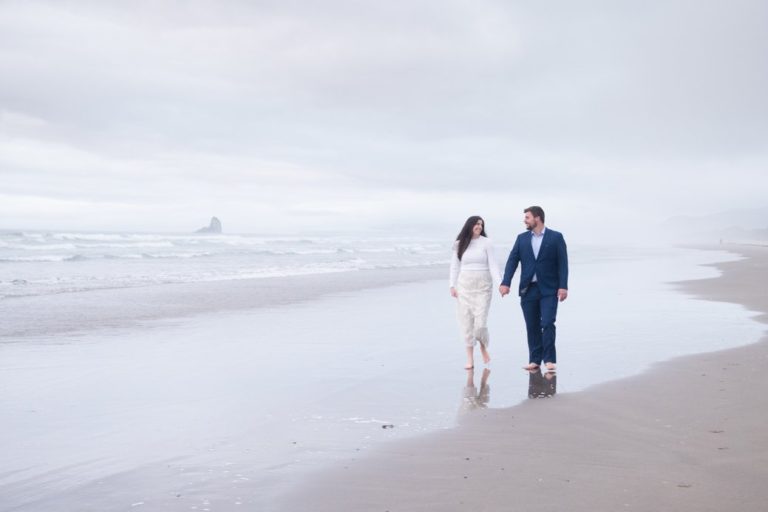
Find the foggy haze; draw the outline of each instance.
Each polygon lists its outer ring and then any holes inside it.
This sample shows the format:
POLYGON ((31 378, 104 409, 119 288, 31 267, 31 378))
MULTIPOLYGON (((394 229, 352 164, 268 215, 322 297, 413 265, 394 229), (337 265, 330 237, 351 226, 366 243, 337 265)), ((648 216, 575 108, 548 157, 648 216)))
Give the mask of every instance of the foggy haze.
POLYGON ((217 215, 228 232, 306 232, 329 230, 454 234, 468 215, 484 215, 492 232, 520 232, 523 207, 543 205, 551 226, 584 237, 604 229, 649 235, 670 217, 711 215, 737 208, 762 211, 768 191, 768 42, 765 27, 768 5, 763 1, 566 2, 457 1, 392 3, 370 2, 211 2, 203 0, 187 2, 3 1, 0 11, 0 229, 54 229, 192 231, 217 215))

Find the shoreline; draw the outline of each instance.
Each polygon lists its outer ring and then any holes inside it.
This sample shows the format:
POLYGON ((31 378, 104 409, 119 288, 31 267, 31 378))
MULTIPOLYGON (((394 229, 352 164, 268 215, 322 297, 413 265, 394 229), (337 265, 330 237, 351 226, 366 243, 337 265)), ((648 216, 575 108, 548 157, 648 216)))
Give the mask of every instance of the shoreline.
POLYGON ((431 265, 396 268, 391 268, 206 282, 176 283, 120 288, 99 289, 57 294, 15 297, 0 300, 0 315, 4 320, 0 325, 0 343, 11 342, 31 337, 50 337, 65 334, 80 334, 105 328, 109 329, 131 327, 158 320, 183 318, 202 314, 272 307, 301 302, 332 294, 350 292, 399 284, 448 278, 444 265, 431 265), (26 314, 30 310, 38 311, 33 318, 26 314))
MULTIPOLYGON (((263 307, 227 312, 214 307, 195 316, 153 321, 121 329, 89 328, 84 336, 64 335, 23 343, 2 343, 4 391, 0 399, 10 414, 4 428, 6 447, 0 495, 18 511, 66 506, 90 510, 120 510, 140 501, 144 510, 239 510, 244 505, 272 511, 287 493, 304 492, 301 482, 313 482, 316 475, 339 470, 349 459, 372 460, 408 439, 428 443, 460 425, 473 425, 527 400, 533 383, 517 364, 527 354, 519 334, 522 325, 515 302, 497 302, 498 312, 489 323, 494 336, 493 371, 484 388, 479 371, 469 382, 456 332, 454 304, 445 289, 443 268, 438 268, 436 280, 392 282, 401 272, 383 272, 369 277, 382 285, 358 290, 359 276, 340 274, 321 276, 313 286, 321 295, 309 295, 310 288, 278 286, 265 295, 238 293, 227 299, 235 303, 262 301, 263 307), (273 304, 271 292, 294 303, 273 304), (351 291, 334 292, 340 286, 348 286, 351 291)), ((563 312, 562 360, 555 400, 540 400, 554 404, 603 383, 645 373, 659 361, 680 355, 735 346, 736 339, 755 341, 764 331, 741 306, 690 299, 662 280, 661 269, 677 279, 715 277, 719 272, 704 266, 738 257, 732 254, 694 250, 653 251, 641 254, 620 250, 600 258, 589 257, 575 263, 574 290, 581 291, 563 312), (629 274, 639 283, 630 293, 611 286, 629 274), (595 329, 595 310, 606 316, 600 331, 595 329), (680 333, 679 343, 665 347, 669 333, 680 333)), ((205 290, 213 307, 224 297, 219 290, 205 290)), ((121 293, 123 309, 134 308, 121 293)), ((173 293, 181 301, 190 300, 185 294, 173 293)))
MULTIPOLYGON (((719 351, 683 356, 656 365, 640 375, 596 385, 582 392, 568 393, 546 400, 531 400, 507 409, 484 409, 467 416, 456 429, 419 439, 404 440, 379 449, 364 459, 352 460, 306 480, 277 503, 276 510, 299 511, 311 502, 314 510, 500 510, 533 507, 544 511, 659 510, 763 511, 768 494, 763 485, 768 477, 768 395, 761 375, 768 360, 768 335, 755 343, 719 351)), ((680 290, 697 300, 738 303, 760 314, 755 319, 768 324, 768 282, 768 247, 720 246, 748 259, 713 265, 722 271, 721 277, 674 283, 680 290)))
POLYGON ((723 274, 718 278, 710 279, 690 280, 678 283, 682 292, 694 294, 698 299, 739 304, 759 313, 755 319, 763 323, 768 323, 768 304, 766 288, 760 288, 759 278, 762 271, 764 285, 768 266, 758 258, 768 258, 768 245, 746 244, 740 244, 731 246, 718 246, 710 247, 711 250, 726 250, 746 258, 738 261, 724 262, 708 265, 719 269, 723 274))

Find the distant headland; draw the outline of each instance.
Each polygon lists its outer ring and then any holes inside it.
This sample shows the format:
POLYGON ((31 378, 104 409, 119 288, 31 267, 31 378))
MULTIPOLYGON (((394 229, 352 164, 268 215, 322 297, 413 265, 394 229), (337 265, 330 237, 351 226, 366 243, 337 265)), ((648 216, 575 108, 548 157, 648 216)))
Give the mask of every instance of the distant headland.
POLYGON ((209 226, 198 229, 195 233, 209 233, 218 234, 222 233, 222 226, 221 221, 215 216, 211 218, 209 226))

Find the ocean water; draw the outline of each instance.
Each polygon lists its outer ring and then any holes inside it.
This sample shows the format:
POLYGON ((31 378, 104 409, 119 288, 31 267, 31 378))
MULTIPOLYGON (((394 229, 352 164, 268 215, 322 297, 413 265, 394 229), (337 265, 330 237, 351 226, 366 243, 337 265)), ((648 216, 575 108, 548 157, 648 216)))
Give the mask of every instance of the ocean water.
POLYGON ((26 232, 0 231, 0 298, 27 296, 172 283, 202 282, 340 272, 370 269, 401 268, 447 263, 450 251, 450 240, 430 240, 402 237, 374 237, 366 238, 343 236, 305 237, 284 237, 249 235, 229 235, 47 232, 26 232))

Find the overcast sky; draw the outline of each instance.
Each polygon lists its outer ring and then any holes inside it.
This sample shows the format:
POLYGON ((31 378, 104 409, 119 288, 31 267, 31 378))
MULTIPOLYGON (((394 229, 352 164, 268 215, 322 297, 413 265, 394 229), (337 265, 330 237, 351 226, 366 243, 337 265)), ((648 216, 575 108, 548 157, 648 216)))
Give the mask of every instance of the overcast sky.
POLYGON ((466 216, 478 213, 502 230, 519 230, 522 208, 537 203, 545 208, 550 226, 582 232, 599 228, 608 217, 611 226, 655 223, 672 216, 765 206, 768 195, 768 7, 767 1, 615 1, 288 1, 0 1, 0 228, 191 231, 218 215, 229 232, 297 232, 339 228, 426 232, 457 231, 466 216))

